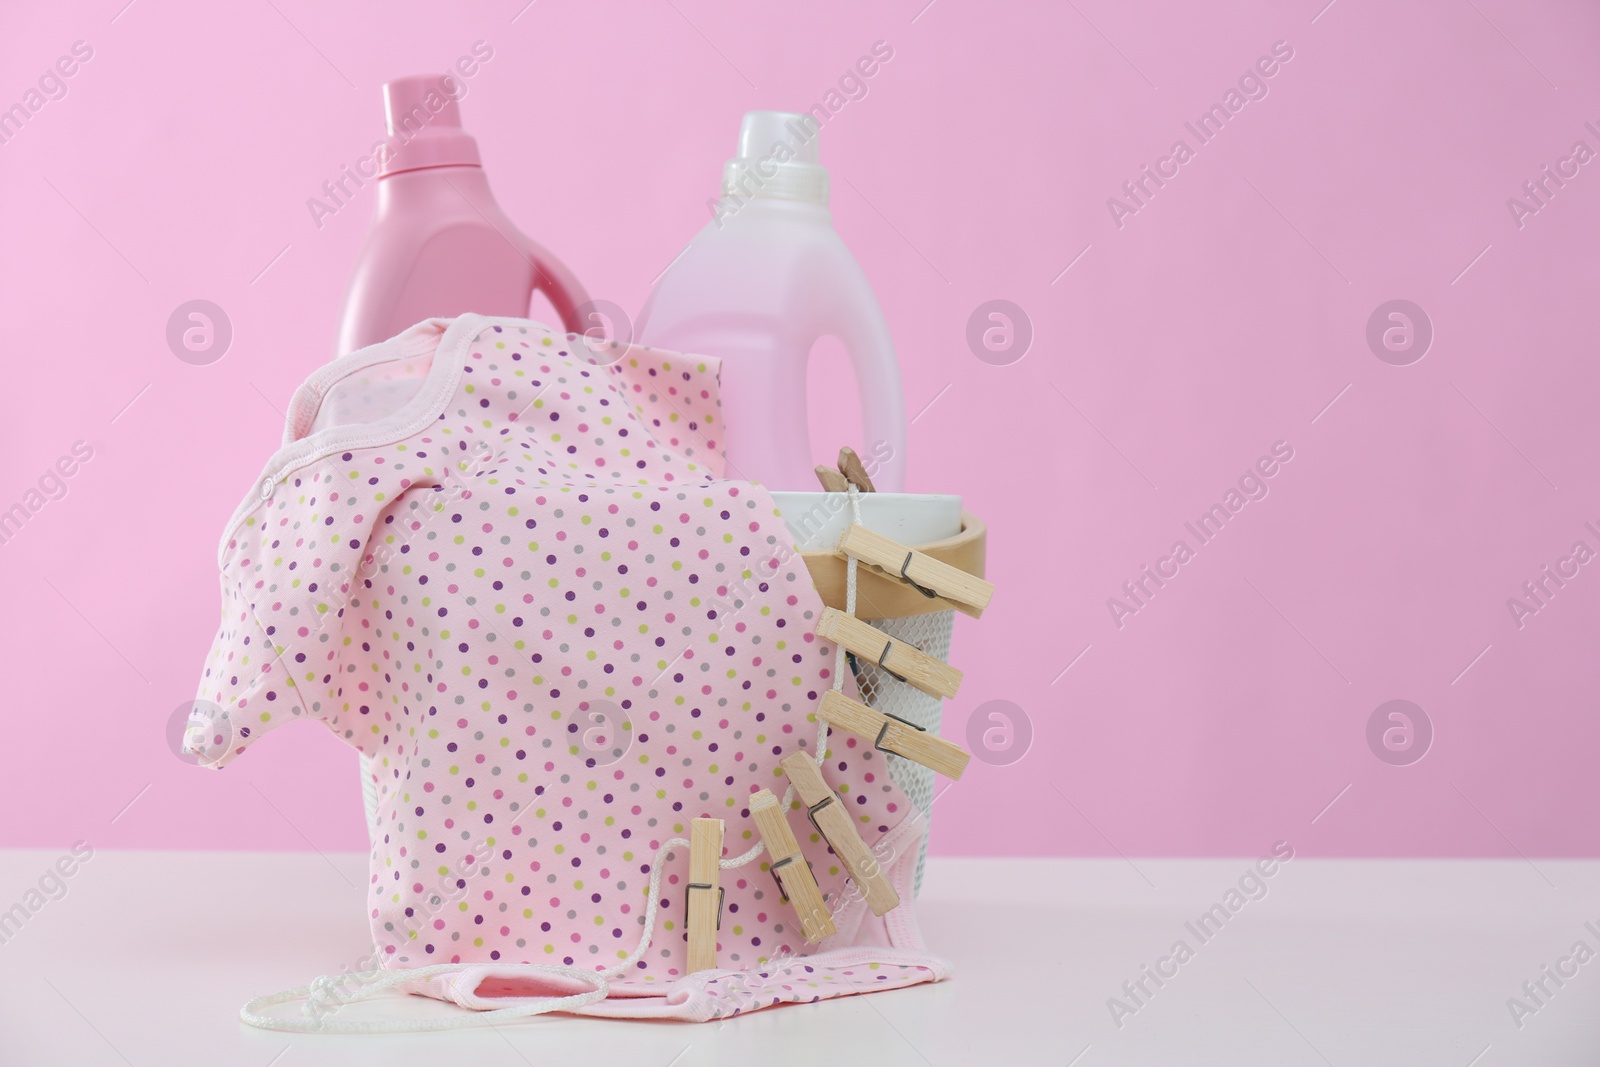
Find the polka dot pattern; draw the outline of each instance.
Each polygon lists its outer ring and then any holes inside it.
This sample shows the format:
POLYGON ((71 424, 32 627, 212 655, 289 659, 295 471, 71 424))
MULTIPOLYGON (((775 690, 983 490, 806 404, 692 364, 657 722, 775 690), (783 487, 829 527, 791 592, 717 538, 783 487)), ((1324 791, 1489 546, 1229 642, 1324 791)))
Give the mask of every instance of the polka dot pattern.
MULTIPOLYGON (((778 760, 817 744, 816 702, 832 683, 833 649, 811 633, 822 606, 769 494, 757 485, 722 479, 716 363, 632 345, 614 364, 596 365, 582 343, 525 320, 478 318, 467 333, 459 319, 424 366, 427 380, 414 399, 422 427, 395 437, 329 419, 278 454, 296 457, 242 507, 221 548, 223 616, 199 694, 222 708, 220 767, 264 733, 293 718, 313 718, 369 758, 380 800, 367 903, 376 948, 387 968, 445 963, 546 963, 606 969, 638 944, 655 852, 702 814, 726 820, 728 854, 742 853, 759 841, 746 801, 760 787, 784 793, 778 760), (621 736, 594 745, 595 706, 622 710, 621 736)), ((718 957, 724 967, 746 969, 808 951, 762 860, 728 872, 718 957)), ((823 769, 870 845, 904 819, 909 807, 873 746, 836 734, 823 769)), ((686 848, 665 855, 656 936, 623 985, 660 986, 684 977, 686 848)), ((790 817, 825 894, 842 893, 846 875, 801 812, 790 817)), ((789 967, 782 999, 813 999, 862 985, 825 967, 807 975, 789 967)), ((417 335, 390 342, 416 352, 417 335)))

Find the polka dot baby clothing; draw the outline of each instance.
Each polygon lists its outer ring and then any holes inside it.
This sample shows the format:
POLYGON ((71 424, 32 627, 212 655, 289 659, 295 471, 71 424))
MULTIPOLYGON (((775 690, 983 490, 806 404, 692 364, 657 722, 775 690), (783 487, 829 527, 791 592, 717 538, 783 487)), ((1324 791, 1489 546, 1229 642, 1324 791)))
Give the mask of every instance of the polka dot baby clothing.
POLYGON ((874 917, 796 802, 789 817, 835 918, 836 934, 809 947, 768 870, 747 802, 762 787, 784 796, 779 758, 831 746, 821 769, 905 901, 925 823, 890 779, 884 753, 819 724, 816 703, 833 682, 837 651, 812 632, 824 607, 767 491, 723 476, 716 361, 633 346, 600 350, 524 319, 431 320, 317 371, 293 397, 283 442, 230 522, 219 549, 223 613, 185 743, 206 765, 221 767, 285 721, 314 718, 366 757, 378 799, 367 901, 376 963, 360 976, 311 984, 305 1017, 246 1015, 247 1021, 298 1029, 332 1029, 324 1014, 377 988, 397 987, 478 1009, 483 1020, 545 1011, 692 1019, 940 979, 948 965, 924 952, 909 905, 874 917), (687 973, 684 922, 690 820, 700 815, 727 822, 717 970, 687 973))

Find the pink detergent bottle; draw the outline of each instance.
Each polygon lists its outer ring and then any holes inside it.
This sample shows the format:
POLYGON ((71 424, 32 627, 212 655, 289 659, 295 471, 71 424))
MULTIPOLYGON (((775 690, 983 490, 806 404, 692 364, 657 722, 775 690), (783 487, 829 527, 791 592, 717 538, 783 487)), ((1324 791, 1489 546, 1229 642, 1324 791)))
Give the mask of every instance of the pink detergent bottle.
POLYGON ((389 136, 379 154, 376 216, 354 268, 341 315, 336 354, 341 355, 391 337, 427 317, 453 317, 467 312, 526 317, 535 289, 547 295, 567 332, 582 332, 589 325, 581 323, 587 298, 577 280, 560 261, 512 226, 491 195, 474 138, 462 129, 459 108, 452 92, 459 84, 447 76, 425 75, 398 79, 383 85, 389 136))
POLYGON ((727 162, 715 216, 659 280, 639 318, 638 334, 642 344, 720 357, 726 456, 729 476, 757 481, 776 490, 816 489, 806 410, 807 363, 813 344, 824 335, 836 336, 850 352, 859 388, 866 439, 858 447, 881 491, 904 490, 905 418, 899 369, 888 328, 863 272, 832 226, 828 204, 828 174, 818 163, 818 123, 810 115, 757 111, 743 117, 738 157, 727 162))

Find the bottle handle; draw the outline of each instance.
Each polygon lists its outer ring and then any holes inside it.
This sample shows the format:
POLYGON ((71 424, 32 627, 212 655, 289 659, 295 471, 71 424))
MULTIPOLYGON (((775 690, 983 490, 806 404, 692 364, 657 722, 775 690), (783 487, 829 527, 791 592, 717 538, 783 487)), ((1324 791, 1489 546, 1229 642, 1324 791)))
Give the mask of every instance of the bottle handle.
POLYGON ((569 333, 582 334, 591 324, 583 321, 589 299, 579 280, 562 262, 536 242, 524 236, 523 253, 533 267, 532 286, 529 294, 530 308, 533 292, 542 292, 552 304, 564 330, 569 333))
POLYGON ((876 306, 871 308, 857 307, 846 315, 839 337, 850 354, 858 386, 865 436, 860 452, 877 489, 886 492, 903 492, 905 484, 906 450, 906 432, 905 410, 898 364, 891 336, 876 306))

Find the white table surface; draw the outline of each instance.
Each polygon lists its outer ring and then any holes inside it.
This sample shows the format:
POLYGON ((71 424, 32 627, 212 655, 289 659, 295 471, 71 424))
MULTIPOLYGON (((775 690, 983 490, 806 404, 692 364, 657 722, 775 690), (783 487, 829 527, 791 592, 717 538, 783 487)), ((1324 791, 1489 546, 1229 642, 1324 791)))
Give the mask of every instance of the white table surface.
MULTIPOLYGON (((1600 861, 1292 861, 1269 880, 1267 897, 1248 904, 1119 1030, 1106 1002, 1181 937, 1197 945, 1184 926, 1235 884, 1249 860, 1132 860, 931 859, 918 911, 930 948, 955 962, 955 977, 938 985, 765 1011, 710 1024, 621 1022, 549 1016, 476 1032, 366 1037, 289 1035, 256 1030, 237 1022, 237 1008, 252 996, 294 986, 361 956, 366 934, 361 894, 366 858, 358 855, 99 852, 68 881, 68 895, 48 903, 0 948, 0 1065, 310 1065, 629 1065, 633 1067, 938 1064, 1381 1065, 1480 1067, 1600 1064, 1600 958, 1590 961, 1518 1029, 1505 1003, 1581 939, 1600 952, 1600 883, 1600 861)), ((0 910, 22 897, 60 853, 0 851, 0 910)), ((406 1010, 455 1010, 408 997, 406 1010)))

